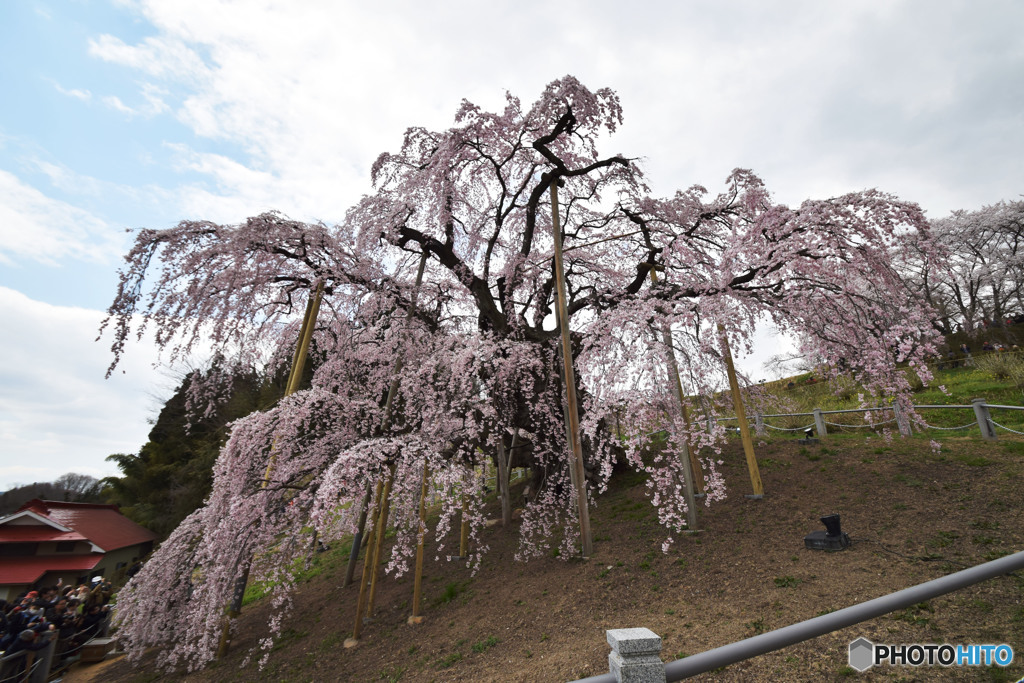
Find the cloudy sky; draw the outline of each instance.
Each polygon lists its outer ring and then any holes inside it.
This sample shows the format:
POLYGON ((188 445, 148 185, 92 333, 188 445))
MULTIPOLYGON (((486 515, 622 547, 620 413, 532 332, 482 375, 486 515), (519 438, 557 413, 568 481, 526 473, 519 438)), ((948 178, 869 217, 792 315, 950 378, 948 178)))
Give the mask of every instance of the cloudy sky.
POLYGON ((921 204, 932 218, 1022 195, 1024 184, 1024 2, 876 2, 872 3, 721 1, 403 2, 181 0, 24 0, 0 3, 0 426, 0 487, 51 479, 72 470, 99 476, 116 473, 103 457, 139 449, 171 380, 152 366, 155 356, 145 340, 129 350, 128 360, 112 379, 104 381, 109 342, 93 342, 102 313, 113 298, 117 269, 134 227, 166 228, 185 218, 233 222, 272 208, 299 219, 335 222, 368 187, 369 165, 380 152, 398 148, 405 127, 447 128, 462 97, 494 109, 508 89, 529 103, 554 78, 571 73, 589 87, 617 89, 626 112, 625 125, 603 150, 643 157, 656 195, 702 183, 715 193, 733 167, 753 168, 783 204, 876 187, 921 204))

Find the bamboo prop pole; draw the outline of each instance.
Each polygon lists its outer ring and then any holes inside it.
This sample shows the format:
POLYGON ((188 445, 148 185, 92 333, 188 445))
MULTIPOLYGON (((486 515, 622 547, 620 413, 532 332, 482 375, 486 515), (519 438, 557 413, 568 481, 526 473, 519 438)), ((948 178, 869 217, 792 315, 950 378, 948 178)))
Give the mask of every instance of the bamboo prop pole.
POLYGON ((285 393, 286 396, 295 393, 300 385, 309 347, 322 300, 324 288, 322 279, 316 288, 314 297, 308 304, 306 317, 300 338, 299 347, 302 352, 297 352, 293 362, 293 371, 290 376, 290 381, 285 393))
MULTIPOLYGON (((363 614, 366 599, 370 573, 366 570, 365 561, 361 575, 360 589, 357 601, 356 614, 352 637, 344 641, 344 648, 351 648, 358 644, 360 639, 363 620, 363 614)), ((378 528, 376 514, 371 517, 372 521, 367 550, 367 558, 373 553, 375 547, 378 528)), ((380 506, 384 483, 381 479, 376 486, 375 498, 380 506)))
POLYGON ((284 395, 289 395, 295 369, 298 364, 299 358, 302 354, 303 344, 309 324, 310 317, 314 303, 314 299, 320 294, 321 289, 318 284, 315 295, 307 300, 307 303, 297 339, 287 381, 285 387, 284 395))
MULTIPOLYGON (((703 469, 698 454, 698 449, 689 441, 689 436, 692 432, 692 424, 690 419, 689 402, 685 397, 685 392, 682 387, 681 376, 676 366, 677 371, 676 376, 679 383, 679 389, 684 397, 681 403, 681 407, 684 424, 687 435, 687 443, 692 471, 697 475, 695 478, 696 495, 704 495, 705 491, 703 477, 703 469)), ((692 367, 688 368, 691 381, 695 382, 693 375, 692 367)))
MULTIPOLYGON (((367 548, 362 569, 360 595, 357 602, 356 623, 352 638, 345 640, 345 647, 353 647, 359 643, 363 616, 363 600, 366 584, 370 581, 370 594, 367 603, 367 615, 372 616, 375 598, 379 564, 387 522, 390 493, 395 473, 395 468, 392 464, 384 490, 380 494, 378 505, 380 518, 374 517, 375 532, 371 532, 371 539, 367 548)), ((385 434, 390 427, 392 418, 394 399, 401 382, 401 373, 404 366, 404 355, 400 354, 396 361, 393 378, 386 397, 380 432, 385 434)), ((406 319, 409 324, 415 314, 416 304, 428 256, 427 251, 422 251, 406 319)), ((354 566, 358 556, 358 546, 354 543, 346 575, 354 570, 354 566)), ((362 531, 358 528, 357 534, 362 531)))
MULTIPOLYGON (((697 531, 697 516, 694 492, 694 470, 691 460, 691 451, 687 432, 682 444, 684 451, 683 457, 679 460, 683 468, 684 484, 684 496, 687 507, 687 525, 689 532, 697 531)), ((675 391, 681 412, 685 415, 685 400, 674 350, 671 327, 667 322, 662 329, 663 342, 667 351, 667 371, 669 378, 674 384, 675 391)), ((650 274, 652 284, 656 284, 658 280, 655 270, 651 269, 650 274)))
POLYGON ((351 549, 345 577, 343 581, 342 588, 346 587, 352 583, 354 579, 354 572, 359 553, 363 543, 366 540, 363 535, 372 491, 372 486, 368 481, 366 490, 360 504, 360 513, 357 524, 357 529, 353 537, 351 549))
MULTIPOLYGON (((380 565, 390 508, 390 496, 395 476, 395 468, 393 464, 389 471, 388 477, 383 490, 376 536, 376 542, 373 549, 372 562, 370 569, 370 589, 366 612, 367 618, 373 618, 376 594, 380 571, 380 565)), ((366 558, 371 558, 368 552, 366 558)), ((364 562, 364 572, 367 570, 364 562)))
POLYGON ((461 517, 460 542, 460 552, 459 557, 463 559, 468 558, 469 548, 469 522, 468 518, 469 510, 469 503, 467 494, 464 489, 463 494, 461 517))
MULTIPOLYGON (((702 468, 695 448, 690 444, 688 435, 686 440, 692 471, 696 473, 702 473, 702 468)), ((691 434, 691 424, 687 402, 684 398, 682 402, 682 414, 687 435, 691 434)), ((704 484, 702 475, 695 478, 696 495, 704 494, 704 484)))
MULTIPOLYGON (((404 366, 404 356, 399 354, 393 372, 393 378, 386 398, 380 432, 384 433, 389 429, 391 424, 394 398, 400 385, 401 372, 404 366)), ((356 539, 362 540, 366 519, 365 513, 369 490, 364 496, 364 501, 357 527, 356 536, 353 541, 353 546, 346 570, 346 577, 343 587, 349 584, 354 573, 360 549, 360 545, 356 543, 356 539)), ((413 291, 411 295, 411 305, 406 318, 407 324, 413 317, 427 259, 427 252, 424 251, 421 255, 413 291)), ((371 556, 367 553, 367 557, 371 556)))
POLYGON ((754 494, 746 496, 755 499, 763 498, 764 493, 763 487, 741 396, 732 356, 726 333, 724 327, 719 323, 718 328, 720 338, 722 342, 722 347, 735 410, 754 494))
POLYGON ((564 368, 563 376, 566 390, 566 424, 568 440, 573 459, 570 465, 571 478, 576 490, 583 557, 588 558, 593 554, 593 545, 589 513, 582 449, 579 438, 579 421, 567 307, 567 300, 562 253, 562 244, 556 181, 552 181, 550 186, 554 249, 554 266, 557 289, 559 326, 561 330, 562 351, 564 368))
MULTIPOLYGON (((284 394, 285 398, 295 392, 300 384, 309 346, 315 326, 323 293, 323 282, 320 280, 314 295, 307 304, 305 315, 300 331, 298 343, 293 358, 293 362, 284 394)), ((266 469, 261 487, 265 489, 269 482, 271 474, 276 463, 277 453, 273 449, 266 469)))
MULTIPOLYGON (((307 303, 284 394, 287 397, 296 391, 300 381, 323 294, 323 281, 319 280, 314 296, 309 299, 307 303)), ((231 622, 240 615, 251 566, 251 558, 248 559, 241 574, 236 580, 232 598, 225 612, 225 617, 218 645, 216 657, 220 659, 227 654, 230 644, 230 630, 231 622)), ((276 459, 276 452, 272 451, 261 485, 262 490, 267 487, 276 459)))
POLYGON ((246 562, 241 575, 236 578, 231 600, 225 610, 217 651, 216 658, 221 659, 227 654, 230 644, 230 630, 231 624, 240 614, 251 566, 251 556, 246 562))
POLYGON ((511 503, 510 480, 510 466, 513 455, 518 446, 519 432, 517 427, 513 432, 510 447, 506 453, 502 434, 498 441, 498 483, 502 514, 502 525, 508 527, 511 523, 512 512, 511 503))
POLYGON ((425 536, 427 531, 426 518, 426 498, 428 493, 429 467, 425 459, 423 467, 423 474, 421 486, 421 494, 419 504, 419 531, 415 570, 412 614, 408 620, 409 624, 420 624, 423 620, 421 613, 423 565, 425 546, 425 536))
POLYGON ((504 434, 503 432, 498 435, 497 446, 497 466, 498 492, 500 501, 502 517, 502 526, 508 526, 511 521, 511 514, 510 495, 508 489, 508 462, 506 458, 506 450, 504 446, 504 434))

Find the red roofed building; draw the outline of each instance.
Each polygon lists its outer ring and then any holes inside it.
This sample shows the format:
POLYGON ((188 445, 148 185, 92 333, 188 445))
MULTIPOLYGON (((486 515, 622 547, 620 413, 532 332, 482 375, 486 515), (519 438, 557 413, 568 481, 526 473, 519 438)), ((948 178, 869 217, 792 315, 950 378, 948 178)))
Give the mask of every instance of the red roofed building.
POLYGON ((11 599, 21 592, 42 586, 55 585, 60 578, 64 585, 83 583, 96 576, 112 579, 134 559, 143 557, 151 551, 157 535, 120 514, 116 505, 60 502, 35 499, 25 504, 15 513, 0 520, 0 599, 11 599))

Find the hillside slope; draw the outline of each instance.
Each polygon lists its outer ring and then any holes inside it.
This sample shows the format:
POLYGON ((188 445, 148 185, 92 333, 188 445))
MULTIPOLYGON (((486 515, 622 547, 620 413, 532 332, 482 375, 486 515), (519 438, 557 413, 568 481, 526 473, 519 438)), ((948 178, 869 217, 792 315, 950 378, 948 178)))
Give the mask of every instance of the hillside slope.
MULTIPOLYGON (((757 447, 767 497, 759 501, 746 499, 749 481, 739 443, 732 441, 721 454, 731 494, 726 502, 701 511, 701 533, 679 539, 666 555, 660 551, 666 534, 657 523, 639 475, 618 476, 593 512, 596 553, 590 560, 546 558, 523 564, 513 562, 517 529, 490 528, 483 535, 491 549, 475 577, 462 565, 429 555, 425 573, 425 622, 417 627, 406 624, 412 593, 412 577, 383 580, 375 622, 367 625, 361 645, 348 651, 341 646, 351 629, 358 586, 339 588, 345 565, 340 549, 319 556, 326 570, 297 589, 294 609, 265 669, 240 665, 263 632, 271 609, 265 600, 246 608, 229 657, 192 676, 163 675, 118 661, 103 670, 103 681, 549 681, 574 679, 608 671, 604 629, 646 625, 664 638, 663 660, 692 654, 859 602, 1024 548, 1024 508, 1020 491, 1024 442, 1004 440, 990 446, 973 437, 945 441, 941 454, 932 453, 925 438, 905 440, 839 436, 810 447, 779 439, 757 447), (821 527, 818 516, 838 512, 855 544, 839 554, 805 550, 802 536, 821 527)), ((715 680, 826 680, 846 677, 847 643, 862 635, 876 642, 1008 643, 1024 653, 1024 579, 1005 577, 775 653, 735 665, 713 675, 715 680)), ((1009 670, 893 669, 879 673, 956 680, 1015 680, 1024 674, 1020 656, 1009 670)), ((83 666, 72 680, 85 680, 83 666)))

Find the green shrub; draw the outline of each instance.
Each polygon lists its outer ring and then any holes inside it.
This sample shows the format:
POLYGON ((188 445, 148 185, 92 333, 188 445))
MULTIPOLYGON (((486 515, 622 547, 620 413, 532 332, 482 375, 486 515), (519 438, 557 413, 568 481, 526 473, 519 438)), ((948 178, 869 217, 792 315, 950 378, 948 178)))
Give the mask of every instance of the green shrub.
POLYGON ((1017 353, 992 353, 976 358, 977 369, 997 380, 1012 382, 1017 389, 1024 389, 1024 361, 1017 353))

